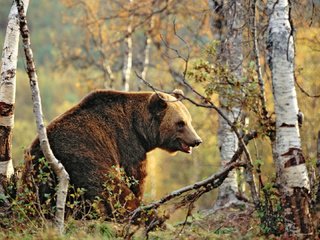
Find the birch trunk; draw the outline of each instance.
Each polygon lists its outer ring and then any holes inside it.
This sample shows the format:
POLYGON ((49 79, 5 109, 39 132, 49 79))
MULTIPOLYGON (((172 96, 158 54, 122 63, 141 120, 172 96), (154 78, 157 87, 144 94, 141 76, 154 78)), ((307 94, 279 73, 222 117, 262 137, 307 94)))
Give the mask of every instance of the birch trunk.
POLYGON ((103 78, 107 79, 108 78, 110 82, 105 81, 104 85, 105 89, 113 89, 113 85, 115 81, 115 78, 112 70, 109 64, 108 65, 105 59, 104 60, 103 65, 104 73, 105 77, 103 78))
MULTIPOLYGON (((145 80, 149 65, 150 59, 150 52, 152 40, 151 37, 151 32, 154 26, 154 17, 151 17, 150 21, 150 25, 148 30, 146 32, 146 36, 144 48, 144 60, 142 68, 141 77, 141 78, 145 80)), ((140 91, 141 89, 141 81, 142 80, 138 79, 137 86, 137 90, 140 91)))
POLYGON ((20 28, 26 60, 27 68, 27 72, 29 77, 31 90, 32 91, 33 109, 36 119, 37 130, 39 138, 41 148, 44 155, 49 164, 57 176, 59 182, 57 192, 56 208, 55 219, 55 224, 59 233, 62 234, 64 230, 64 222, 65 204, 69 182, 69 178, 68 174, 63 166, 55 157, 50 147, 47 136, 45 126, 44 126, 40 93, 36 71, 31 47, 30 36, 23 4, 20 0, 16 0, 18 11, 20 28))
MULTIPOLYGON (((123 91, 129 91, 129 85, 131 72, 132 66, 132 25, 133 15, 130 16, 130 21, 128 25, 127 31, 127 35, 125 39, 125 45, 124 62, 123 66, 122 75, 123 91)), ((129 0, 130 8, 131 8, 133 1, 134 0, 129 0)))
MULTIPOLYGON (((221 168, 223 168, 227 165, 234 154, 238 146, 238 140, 235 134, 225 120, 219 117, 219 129, 218 136, 219 142, 220 156, 221 168)), ((213 209, 217 209, 232 206, 230 205, 238 204, 239 202, 237 195, 239 192, 237 177, 237 173, 235 169, 229 172, 228 177, 224 181, 219 188, 218 195, 213 209)), ((233 114, 236 113, 236 109, 229 111, 222 107, 221 110, 232 122, 235 119, 233 114)), ((224 101, 221 98, 220 101, 224 101)))
MULTIPOLYGON (((151 44, 152 40, 151 39, 150 33, 147 33, 145 45, 144 54, 144 58, 143 69, 141 75, 142 78, 145 79, 146 79, 146 76, 149 65, 149 59, 151 44)), ((152 23, 151 25, 151 30, 152 28, 152 23)))
POLYGON ((310 187, 307 169, 301 148, 301 143, 297 118, 298 110, 298 105, 294 82, 294 41, 292 27, 290 20, 290 2, 287 0, 268 0, 268 10, 270 17, 268 31, 269 35, 267 44, 268 52, 268 62, 272 75, 272 82, 276 119, 275 162, 279 187, 281 194, 281 201, 283 209, 283 215, 285 223, 285 231, 287 236, 299 238, 307 238, 312 237, 313 229, 310 213, 310 187))
MULTIPOLYGON (((2 174, 9 178, 13 175, 14 171, 12 160, 12 132, 14 125, 14 110, 15 104, 16 82, 16 72, 17 66, 18 46, 20 33, 19 30, 18 14, 17 9, 15 2, 13 4, 8 17, 8 24, 4 44, 2 58, 1 72, 0 87, 0 174, 2 174)), ((29 0, 24 0, 25 8, 27 11, 29 0)))
MULTIPOLYGON (((212 20, 211 26, 215 36, 221 41, 221 48, 219 51, 222 56, 222 61, 232 70, 235 77, 240 79, 242 75, 242 62, 243 60, 241 44, 242 46, 242 32, 240 29, 242 22, 241 11, 242 5, 241 0, 231 4, 226 1, 215 1, 209 0, 209 5, 214 12, 214 17, 212 20)), ((220 155, 221 167, 223 168, 228 164, 238 147, 238 138, 227 122, 221 117, 219 117, 219 127, 218 134, 220 155)), ((217 209, 241 203, 240 202, 237 197, 239 189, 236 170, 232 170, 219 188, 218 195, 213 209, 217 209)), ((220 103, 220 109, 229 120, 233 123, 240 114, 240 107, 238 106, 230 108, 230 102, 222 96, 219 97, 220 103)))

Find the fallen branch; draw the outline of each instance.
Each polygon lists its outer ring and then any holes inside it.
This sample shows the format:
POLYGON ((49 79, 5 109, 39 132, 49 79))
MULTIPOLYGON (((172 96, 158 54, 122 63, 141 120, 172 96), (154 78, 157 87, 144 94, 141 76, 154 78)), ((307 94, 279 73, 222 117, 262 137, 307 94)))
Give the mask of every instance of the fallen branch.
POLYGON ((29 78, 30 85, 32 93, 33 107, 33 111, 35 115, 36 119, 37 130, 39 138, 41 149, 44 155, 50 166, 53 170, 57 177, 59 182, 57 192, 56 208, 55 219, 55 224, 59 233, 62 234, 64 230, 64 221, 65 205, 69 181, 69 176, 64 167, 55 157, 50 147, 48 140, 45 126, 44 126, 41 102, 40 92, 38 84, 38 78, 36 72, 32 49, 31 48, 30 35, 24 10, 23 2, 20 0, 16 0, 19 17, 20 30, 23 42, 23 45, 26 59, 27 67, 27 71, 29 78))
POLYGON ((245 166, 247 164, 243 162, 233 162, 228 164, 221 170, 217 173, 213 175, 208 178, 177 190, 176 190, 165 196, 159 200, 144 206, 140 206, 140 207, 131 212, 128 226, 126 232, 128 235, 131 224, 136 217, 137 216, 147 211, 154 209, 158 209, 162 205, 180 196, 185 193, 195 190, 198 191, 190 193, 184 197, 185 203, 190 202, 188 199, 193 202, 205 193, 210 191, 215 188, 219 187, 227 176, 230 171, 241 166, 245 166))

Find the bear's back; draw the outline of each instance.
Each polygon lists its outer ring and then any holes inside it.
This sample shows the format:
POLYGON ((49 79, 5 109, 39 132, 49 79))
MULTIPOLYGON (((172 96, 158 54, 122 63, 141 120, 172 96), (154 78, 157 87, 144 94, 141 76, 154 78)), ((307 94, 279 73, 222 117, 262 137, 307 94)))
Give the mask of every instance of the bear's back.
MULTIPOLYGON (((148 93, 125 93, 113 91, 98 90, 88 95, 72 108, 52 121, 47 128, 48 137, 50 145, 55 156, 63 164, 70 176, 71 183, 77 186, 89 189, 88 194, 94 196, 101 190, 101 176, 108 172, 112 166, 120 165, 123 150, 129 152, 125 154, 134 154, 143 157, 144 152, 139 153, 139 148, 135 148, 135 151, 129 150, 128 145, 129 141, 131 145, 131 149, 135 147, 136 142, 136 136, 130 130, 132 122, 132 112, 143 111, 150 94, 148 93)), ((37 159, 43 156, 40 147, 38 137, 31 146, 30 153, 37 159)), ((133 157, 122 159, 129 162, 133 157)))

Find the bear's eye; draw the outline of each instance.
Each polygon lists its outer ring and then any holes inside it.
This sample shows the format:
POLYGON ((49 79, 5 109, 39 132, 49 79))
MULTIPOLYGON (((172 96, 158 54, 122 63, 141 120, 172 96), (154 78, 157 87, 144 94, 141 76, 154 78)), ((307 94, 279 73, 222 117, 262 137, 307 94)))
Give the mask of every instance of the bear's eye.
POLYGON ((185 125, 185 122, 184 121, 180 121, 177 123, 178 129, 182 129, 185 125))

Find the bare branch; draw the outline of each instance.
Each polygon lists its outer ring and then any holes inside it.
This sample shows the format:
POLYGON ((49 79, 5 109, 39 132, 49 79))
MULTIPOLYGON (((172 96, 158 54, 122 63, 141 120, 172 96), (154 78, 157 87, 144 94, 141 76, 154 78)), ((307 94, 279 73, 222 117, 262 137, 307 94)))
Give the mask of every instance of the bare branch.
POLYGON ((168 9, 169 5, 168 2, 170 1, 166 1, 166 2, 165 6, 158 10, 153 11, 152 13, 145 16, 144 19, 143 19, 136 24, 132 26, 131 33, 127 32, 120 38, 112 42, 111 44, 113 44, 121 42, 131 35, 132 34, 140 27, 142 26, 152 18, 155 14, 159 14, 163 12, 168 9))
POLYGON ((220 186, 225 178, 227 177, 229 172, 235 168, 246 165, 244 162, 234 162, 229 164, 217 173, 208 178, 177 190, 176 190, 165 196, 159 200, 145 206, 141 206, 133 211, 129 220, 129 223, 126 230, 128 234, 131 223, 136 216, 142 213, 152 209, 156 209, 167 202, 180 196, 185 193, 189 192, 193 190, 198 190, 195 192, 191 193, 185 197, 185 199, 197 195, 197 199, 202 195, 207 192, 211 190, 220 186))
POLYGON ((258 43, 257 34, 256 12, 256 0, 253 0, 251 3, 251 35, 252 35, 254 55, 256 70, 258 78, 259 88, 260 86, 260 93, 259 97, 261 102, 262 108, 262 113, 264 118, 266 119, 268 114, 266 103, 265 90, 264 81, 262 75, 260 60, 260 56, 258 43))
POLYGON ((294 79, 296 84, 301 92, 307 96, 307 97, 314 98, 319 98, 320 96, 320 94, 316 95, 312 95, 305 90, 304 89, 299 83, 296 78, 296 77, 295 75, 295 79, 294 79))

